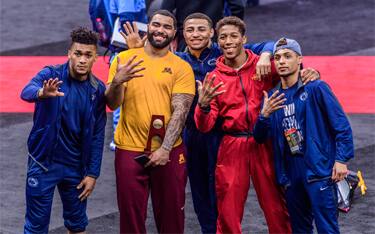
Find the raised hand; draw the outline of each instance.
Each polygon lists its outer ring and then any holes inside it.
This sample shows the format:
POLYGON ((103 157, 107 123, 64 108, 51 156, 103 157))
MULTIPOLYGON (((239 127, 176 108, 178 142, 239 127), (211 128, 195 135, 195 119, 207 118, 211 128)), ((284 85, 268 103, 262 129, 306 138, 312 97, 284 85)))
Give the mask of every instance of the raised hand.
POLYGON ((198 95, 199 95, 198 99, 198 103, 200 107, 205 108, 209 106, 213 98, 225 92, 227 90, 223 90, 216 92, 220 87, 225 87, 223 83, 224 82, 221 82, 215 86, 213 88, 213 84, 216 77, 214 74, 211 79, 208 82, 208 74, 207 74, 202 85, 202 82, 198 80, 196 81, 198 85, 198 95))
POLYGON ((59 91, 58 92, 59 86, 64 82, 62 81, 61 81, 57 78, 52 79, 51 77, 49 80, 45 80, 43 83, 43 88, 41 88, 38 92, 38 98, 44 98, 55 97, 64 96, 64 93, 59 91))
POLYGON ((139 74, 139 72, 145 70, 145 67, 138 67, 143 61, 142 59, 136 62, 134 62, 136 55, 135 55, 125 64, 120 64, 120 57, 117 57, 117 69, 116 74, 112 82, 112 84, 116 85, 120 85, 124 83, 129 81, 134 78, 143 77, 143 74, 139 74))
POLYGON ((120 31, 121 36, 122 35, 126 42, 129 49, 134 48, 139 48, 143 47, 147 38, 146 34, 143 38, 140 37, 139 32, 139 31, 135 22, 132 23, 132 26, 128 20, 123 26, 125 30, 126 33, 120 31))
POLYGON ((283 97, 285 96, 284 93, 283 93, 279 95, 278 96, 279 92, 277 89, 269 98, 266 91, 263 91, 264 95, 264 102, 263 107, 261 111, 261 115, 267 118, 274 112, 277 110, 285 107, 285 105, 281 105, 287 100, 283 97))

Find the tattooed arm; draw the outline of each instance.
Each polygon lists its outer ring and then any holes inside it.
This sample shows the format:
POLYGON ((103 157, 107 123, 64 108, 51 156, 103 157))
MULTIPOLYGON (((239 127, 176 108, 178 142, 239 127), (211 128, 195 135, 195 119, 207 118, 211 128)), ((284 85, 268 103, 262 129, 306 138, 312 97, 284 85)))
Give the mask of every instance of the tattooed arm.
POLYGON ((162 146, 151 154, 149 163, 145 166, 153 165, 151 166, 164 165, 169 161, 169 154, 172 149, 174 144, 180 135, 183 128, 194 97, 194 95, 188 94, 178 93, 172 95, 172 110, 173 112, 170 120, 167 126, 165 137, 163 141, 162 146))

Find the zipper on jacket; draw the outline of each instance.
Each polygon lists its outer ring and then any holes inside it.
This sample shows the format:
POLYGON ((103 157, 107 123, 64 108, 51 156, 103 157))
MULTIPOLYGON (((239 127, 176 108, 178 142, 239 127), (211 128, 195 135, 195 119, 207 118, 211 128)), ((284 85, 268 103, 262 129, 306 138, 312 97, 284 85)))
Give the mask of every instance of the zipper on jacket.
POLYGON ((46 172, 48 172, 48 169, 39 162, 29 153, 28 152, 28 156, 32 158, 33 161, 37 164, 46 172))
MULTIPOLYGON (((246 112, 246 120, 248 127, 248 129, 247 129, 249 133, 251 132, 250 129, 250 125, 249 112, 248 108, 249 110, 248 103, 248 98, 246 94, 244 85, 242 80, 242 76, 238 73, 239 79, 240 77, 240 82, 242 90, 245 100, 246 104, 245 102, 246 112)), ((249 137, 248 135, 247 138, 249 137)))

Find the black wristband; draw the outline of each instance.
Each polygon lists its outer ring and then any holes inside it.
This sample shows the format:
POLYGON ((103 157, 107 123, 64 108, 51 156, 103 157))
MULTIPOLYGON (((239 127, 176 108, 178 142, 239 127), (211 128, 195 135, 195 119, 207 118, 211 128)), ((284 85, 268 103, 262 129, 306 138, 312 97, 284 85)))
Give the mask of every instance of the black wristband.
POLYGON ((206 113, 210 112, 210 108, 211 110, 210 105, 206 106, 207 107, 202 107, 200 103, 198 103, 199 108, 205 113, 206 113))

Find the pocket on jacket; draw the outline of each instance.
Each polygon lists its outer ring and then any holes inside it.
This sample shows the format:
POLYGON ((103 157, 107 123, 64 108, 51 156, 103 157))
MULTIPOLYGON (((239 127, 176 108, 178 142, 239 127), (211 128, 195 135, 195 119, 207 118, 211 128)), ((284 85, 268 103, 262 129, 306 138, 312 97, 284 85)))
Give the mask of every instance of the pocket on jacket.
POLYGON ((327 152, 326 147, 322 146, 319 142, 312 138, 311 139, 311 140, 306 142, 311 142, 311 143, 308 147, 307 145, 308 150, 306 152, 306 161, 309 167, 314 173, 318 178, 326 177, 326 176, 330 175, 332 166, 331 167, 331 162, 329 153, 327 152))
POLYGON ((28 139, 28 147, 31 154, 32 152, 32 154, 37 151, 40 150, 41 147, 46 147, 45 140, 48 136, 47 137, 47 133, 50 127, 50 125, 47 125, 42 128, 40 128, 35 131, 31 133, 28 139))

